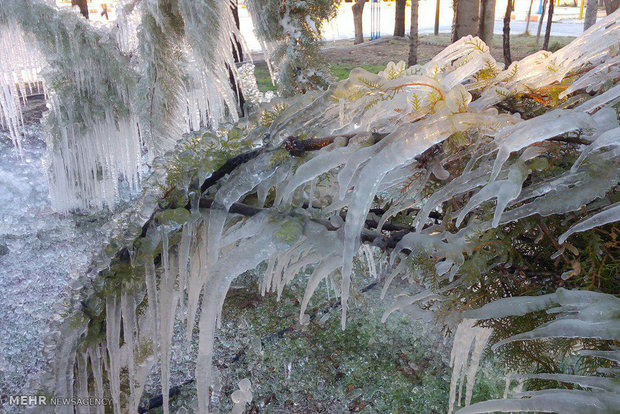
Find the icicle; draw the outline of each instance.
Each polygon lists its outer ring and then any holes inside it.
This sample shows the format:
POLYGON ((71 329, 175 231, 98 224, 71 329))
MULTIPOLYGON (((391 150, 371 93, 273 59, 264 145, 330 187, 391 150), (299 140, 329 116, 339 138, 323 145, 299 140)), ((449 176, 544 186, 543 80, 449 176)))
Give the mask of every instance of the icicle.
POLYGON ((122 291, 120 299, 122 319, 123 323, 123 337, 127 353, 127 363, 129 382, 129 406, 132 411, 137 411, 140 401, 140 396, 136 391, 137 386, 135 382, 136 374, 136 366, 135 349, 137 325, 135 310, 137 305, 135 300, 133 288, 128 286, 122 291))
POLYGON ((340 267, 342 259, 340 255, 333 255, 323 260, 322 260, 320 264, 316 266, 308 283, 307 283, 303 298, 300 307, 300 321, 303 321, 305 312, 309 302, 321 281, 325 279, 334 271, 340 267))
POLYGON ((121 412, 120 397, 121 388, 120 371, 121 367, 120 350, 121 312, 120 300, 114 295, 109 295, 106 299, 106 335, 107 351, 109 362, 108 378, 110 385, 110 391, 115 412, 121 412))
POLYGON ((165 414, 169 413, 169 376, 170 348, 176 311, 179 298, 179 293, 176 288, 177 282, 177 277, 176 254, 169 255, 168 235, 162 230, 162 258, 163 274, 160 280, 160 285, 158 301, 159 315, 159 347, 161 362, 161 384, 163 399, 163 410, 165 414))
POLYGON ((456 402, 460 406, 461 396, 460 390, 458 401, 456 394, 458 383, 462 389, 464 378, 467 378, 465 405, 469 405, 471 401, 476 374, 478 370, 480 359, 492 332, 490 328, 474 327, 476 321, 471 319, 464 319, 458 326, 455 336, 451 356, 452 377, 450 387, 449 407, 448 414, 452 413, 456 402))
MULTIPOLYGON (((90 346, 87 351, 89 357, 94 383, 95 398, 104 398, 104 382, 102 368, 101 364, 102 358, 101 353, 101 349, 99 344, 95 344, 90 346)), ((104 407, 101 405, 96 407, 97 414, 104 414, 104 407)))
POLYGON ((377 273, 376 266, 374 258, 373 253, 369 245, 363 243, 362 248, 363 252, 366 259, 369 272, 369 277, 372 279, 377 279, 377 273))
POLYGON ((21 134, 20 129, 23 125, 22 110, 21 106, 26 103, 28 93, 45 93, 43 81, 39 74, 45 64, 45 60, 31 40, 27 41, 24 32, 15 22, 10 21, 6 24, 0 24, 0 125, 7 129, 17 150, 21 155, 21 134))

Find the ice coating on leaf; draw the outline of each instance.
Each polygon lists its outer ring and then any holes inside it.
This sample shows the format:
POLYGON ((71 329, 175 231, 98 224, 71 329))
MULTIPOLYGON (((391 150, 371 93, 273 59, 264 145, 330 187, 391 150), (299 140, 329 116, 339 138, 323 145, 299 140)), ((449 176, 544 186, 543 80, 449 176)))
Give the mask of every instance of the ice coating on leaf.
POLYGON ((234 176, 229 177, 228 181, 218 190, 214 200, 209 220, 208 235, 208 260, 214 264, 217 260, 221 244, 221 234, 224 227, 228 211, 232 205, 245 195, 258 186, 262 182, 274 175, 274 171, 265 167, 271 163, 271 158, 269 154, 264 154, 244 165, 234 176))
POLYGON ((493 180, 498 176, 502 166, 508 159, 511 153, 517 151, 535 143, 569 132, 577 130, 590 130, 595 129, 595 125, 591 121, 590 117, 580 112, 568 110, 553 110, 533 119, 519 123, 513 126, 503 129, 496 135, 495 140, 499 146, 499 150, 493 168, 491 179, 493 180))
POLYGON ((620 321, 617 317, 617 310, 620 310, 620 300, 612 295, 596 292, 573 290, 567 290, 560 288, 555 293, 536 297, 520 297, 500 299, 486 305, 476 310, 466 312, 467 317, 479 319, 491 319, 512 316, 524 315, 531 312, 547 309, 556 304, 549 312, 563 315, 563 316, 540 326, 531 331, 516 335, 498 342, 493 346, 496 348, 510 342, 540 338, 596 338, 604 340, 618 340, 620 336, 620 321))
POLYGON ((582 206, 596 199, 604 196, 606 192, 616 184, 620 178, 620 171, 617 167, 614 160, 617 156, 612 150, 595 156, 589 155, 588 162, 584 162, 576 171, 569 171, 556 178, 543 182, 524 192, 516 202, 531 201, 506 212, 502 216, 501 222, 506 223, 536 214, 543 216, 554 214, 560 214, 577 210, 582 206))
POLYGON ((593 215, 574 225, 568 230, 560 236, 558 240, 560 244, 564 243, 572 234, 589 230, 595 227, 601 226, 610 223, 615 222, 620 220, 620 203, 615 203, 602 211, 593 215))
POLYGON ((283 202, 289 202, 293 192, 300 186, 309 181, 347 161, 349 155, 355 150, 350 147, 343 147, 341 148, 336 148, 331 151, 322 153, 313 158, 299 167, 295 173, 287 182, 281 196, 283 202))
POLYGON ((573 165, 570 171, 576 171, 583 161, 585 159, 592 153, 602 148, 612 146, 620 146, 620 127, 614 129, 607 131, 601 135, 583 150, 573 165))
POLYGON ((469 414, 503 412, 547 412, 554 413, 559 412, 569 414, 580 414, 585 413, 610 414, 617 412, 617 408, 620 403, 620 395, 613 393, 593 392, 581 390, 569 390, 560 389, 556 390, 548 390, 528 393, 527 398, 490 400, 473 404, 467 407, 460 409, 456 414, 469 414))
POLYGON ((491 128, 498 119, 489 114, 458 113, 454 114, 448 113, 440 114, 418 123, 413 132, 408 124, 400 127, 386 138, 391 138, 390 145, 387 145, 364 166, 356 180, 355 189, 350 205, 345 226, 345 237, 343 259, 342 298, 343 312, 342 325, 344 328, 346 317, 346 311, 353 257, 358 250, 360 231, 373 198, 376 193, 380 183, 388 172, 414 158, 428 148, 446 139, 453 133, 466 130, 475 124, 479 127, 491 128))
POLYGON ((597 66, 591 70, 574 82, 567 88, 559 94, 559 98, 563 98, 578 90, 583 89, 587 92, 596 92, 611 78, 620 74, 620 57, 615 57, 597 66))
POLYGON ((459 214, 455 225, 460 226, 465 216, 471 211, 483 202, 491 198, 497 198, 497 203, 492 223, 492 227, 497 227, 500 221, 501 215, 508 204, 517 198, 521 191, 522 184, 527 177, 529 172, 526 166, 517 164, 510 167, 507 180, 492 181, 474 195, 470 199, 466 205, 459 214))
POLYGON ((620 85, 616 85, 607 91, 589 100, 575 108, 576 109, 584 112, 591 113, 597 110, 605 105, 612 105, 620 100, 620 85))
POLYGON ((618 390, 620 383, 618 379, 612 378, 590 376, 561 374, 523 374, 517 376, 517 378, 526 379, 540 379, 575 384, 585 388, 596 389, 604 391, 614 392, 618 390))

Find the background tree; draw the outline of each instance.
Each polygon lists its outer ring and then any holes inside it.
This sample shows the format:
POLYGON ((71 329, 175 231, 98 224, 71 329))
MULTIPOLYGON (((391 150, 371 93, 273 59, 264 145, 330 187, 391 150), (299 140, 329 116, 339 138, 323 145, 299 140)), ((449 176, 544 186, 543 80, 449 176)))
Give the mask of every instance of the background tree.
POLYGON ((529 26, 531 17, 531 13, 533 5, 534 0, 530 0, 530 4, 529 6, 527 15, 526 20, 526 25, 524 33, 525 34, 529 36, 529 26))
POLYGON ((544 40, 543 45, 543 50, 549 50, 549 40, 550 38, 552 21, 554 9, 554 1, 552 0, 553 1, 549 1, 549 6, 548 11, 547 22, 544 40))
POLYGON ((596 23, 598 8, 598 0, 587 0, 586 12, 584 22, 584 31, 596 23))
POLYGON ((453 0, 454 20, 453 18, 452 34, 451 41, 454 42, 463 37, 469 35, 478 35, 480 0, 453 0))
POLYGON ((411 66, 417 64, 418 35, 418 18, 419 0, 411 0, 411 19, 409 39, 409 44, 408 65, 411 66))
POLYGON ((512 9, 513 5, 511 0, 508 0, 504 17, 503 22, 503 48, 504 62, 507 67, 512 63, 510 47, 510 26, 512 9))
POLYGON ((480 4, 479 15, 479 24, 478 35, 490 48, 492 47, 493 33, 495 17, 495 12, 496 0, 481 0, 480 4))
POLYGON ((440 0, 436 0, 435 20, 434 29, 434 35, 437 36, 439 32, 439 25, 440 9, 440 5, 441 1, 440 0))
POLYGON ((620 0, 604 0, 604 3, 607 15, 608 15, 614 12, 619 8, 620 4, 620 0))
POLYGON ((88 0, 72 0, 71 2, 72 6, 77 6, 79 9, 81 14, 87 19, 89 19, 88 0))
POLYGON ((405 37, 405 16, 406 0, 396 0, 395 7, 395 19, 394 36, 405 37))
POLYGON ((355 4, 352 7, 353 16, 354 20, 354 27, 355 35, 354 44, 360 44, 364 42, 363 31, 363 13, 364 7, 366 0, 356 0, 355 4))
POLYGON ((543 23, 546 10, 547 2, 547 0, 543 0, 542 9, 537 30, 536 40, 537 46, 539 43, 540 37, 543 23))

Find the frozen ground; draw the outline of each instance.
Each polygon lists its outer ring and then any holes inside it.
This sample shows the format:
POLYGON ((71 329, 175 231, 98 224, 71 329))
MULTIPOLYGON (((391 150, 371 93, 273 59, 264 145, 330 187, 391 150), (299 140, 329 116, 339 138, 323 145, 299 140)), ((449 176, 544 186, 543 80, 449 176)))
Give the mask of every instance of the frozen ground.
MULTIPOLYGON (((0 396, 12 395, 31 389, 29 381, 36 379, 43 368, 45 340, 55 313, 60 311, 68 287, 74 278, 84 273, 99 240, 97 230, 100 223, 91 217, 63 217, 51 211, 42 159, 45 149, 40 123, 31 121, 25 130, 21 160, 4 130, 0 132, 0 396)), ((38 108, 30 108, 31 111, 40 111, 41 101, 38 108)))

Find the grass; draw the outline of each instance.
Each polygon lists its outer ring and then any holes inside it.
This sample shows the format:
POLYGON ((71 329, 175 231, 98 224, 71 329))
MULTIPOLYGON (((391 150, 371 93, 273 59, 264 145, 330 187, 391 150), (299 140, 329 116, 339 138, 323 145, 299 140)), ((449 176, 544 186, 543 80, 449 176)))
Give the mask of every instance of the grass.
MULTIPOLYGON (((276 87, 271 83, 271 79, 267 65, 263 62, 255 63, 255 74, 259 90, 263 92, 271 91, 275 91, 276 87)), ((330 69, 333 76, 339 81, 348 78, 350 71, 358 66, 350 63, 332 62, 334 63, 330 63, 330 69)), ((372 73, 377 73, 384 69, 385 65, 371 64, 359 66, 360 67, 372 73)))

